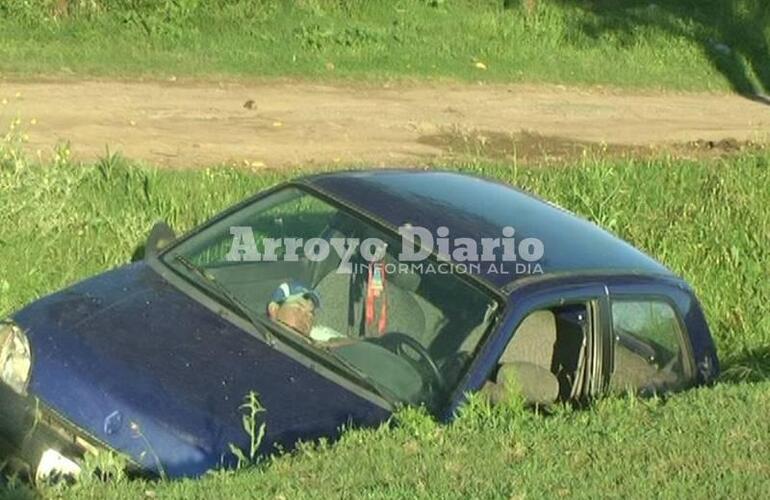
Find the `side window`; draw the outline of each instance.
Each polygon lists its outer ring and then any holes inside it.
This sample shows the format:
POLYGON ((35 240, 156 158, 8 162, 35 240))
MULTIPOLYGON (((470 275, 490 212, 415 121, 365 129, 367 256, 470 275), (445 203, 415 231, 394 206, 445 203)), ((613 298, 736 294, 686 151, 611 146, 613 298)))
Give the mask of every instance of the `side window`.
POLYGON ((586 385, 588 361, 587 350, 591 329, 588 319, 591 306, 587 302, 557 306, 533 311, 520 323, 499 360, 497 370, 484 388, 494 401, 501 400, 510 385, 519 389, 527 402, 535 404, 549 404, 559 400, 578 398, 586 385))
POLYGON ((649 393, 680 388, 688 382, 685 367, 685 351, 682 344, 683 334, 675 312, 668 303, 658 300, 613 300, 612 305, 612 320, 614 341, 613 372, 610 381, 610 389, 621 393, 626 391, 649 393))

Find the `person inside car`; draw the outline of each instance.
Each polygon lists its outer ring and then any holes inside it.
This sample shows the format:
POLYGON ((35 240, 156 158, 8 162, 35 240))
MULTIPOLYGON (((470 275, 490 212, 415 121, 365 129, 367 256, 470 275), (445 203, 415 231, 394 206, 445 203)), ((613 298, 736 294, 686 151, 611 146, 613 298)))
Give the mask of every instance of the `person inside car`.
POLYGON ((340 339, 345 336, 328 327, 314 324, 316 311, 321 308, 321 299, 318 292, 295 280, 290 280, 279 285, 273 293, 267 305, 267 315, 271 320, 281 324, 315 341, 324 342, 336 339, 340 339))

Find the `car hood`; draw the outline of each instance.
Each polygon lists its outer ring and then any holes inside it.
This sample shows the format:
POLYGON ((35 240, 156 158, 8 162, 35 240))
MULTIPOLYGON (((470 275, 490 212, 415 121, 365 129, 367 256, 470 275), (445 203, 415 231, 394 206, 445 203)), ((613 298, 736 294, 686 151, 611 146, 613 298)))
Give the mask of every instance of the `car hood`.
POLYGON ((248 450, 249 438, 242 425, 244 396, 255 390, 266 411, 259 418, 266 426, 266 434, 260 452, 270 452, 276 445, 287 449, 299 439, 309 440, 324 436, 334 437, 342 424, 373 425, 386 419, 389 412, 243 331, 172 286, 142 261, 111 271, 34 302, 13 316, 16 323, 28 333, 34 362, 28 391, 93 437, 129 455, 142 466, 171 476, 196 475, 220 464, 232 464, 231 442, 248 450))

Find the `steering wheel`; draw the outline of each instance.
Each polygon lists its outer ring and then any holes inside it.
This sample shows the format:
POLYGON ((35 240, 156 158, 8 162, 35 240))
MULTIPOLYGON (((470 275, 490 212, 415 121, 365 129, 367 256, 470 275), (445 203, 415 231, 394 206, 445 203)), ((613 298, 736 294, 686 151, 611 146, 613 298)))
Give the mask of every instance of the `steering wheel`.
POLYGON ((382 336, 376 339, 370 340, 384 347, 417 366, 422 373, 426 371, 431 374, 438 389, 443 391, 447 386, 445 378, 435 362, 425 347, 409 335, 398 332, 388 332, 382 336), (416 361, 408 352, 409 348, 420 357, 416 361))

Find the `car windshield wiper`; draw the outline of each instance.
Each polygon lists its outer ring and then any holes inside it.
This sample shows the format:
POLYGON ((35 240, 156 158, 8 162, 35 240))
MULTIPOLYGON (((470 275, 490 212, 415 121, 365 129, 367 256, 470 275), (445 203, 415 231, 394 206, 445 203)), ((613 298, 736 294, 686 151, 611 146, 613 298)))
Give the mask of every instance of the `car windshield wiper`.
MULTIPOLYGON (((261 333, 265 331, 261 327, 261 323, 255 313, 245 305, 226 287, 219 282, 214 276, 210 274, 203 268, 197 265, 181 254, 177 254, 173 259, 181 264, 187 269, 203 279, 209 290, 215 294, 218 298, 223 300, 230 306, 252 323, 261 333)), ((269 332, 266 340, 271 340, 269 332)))

